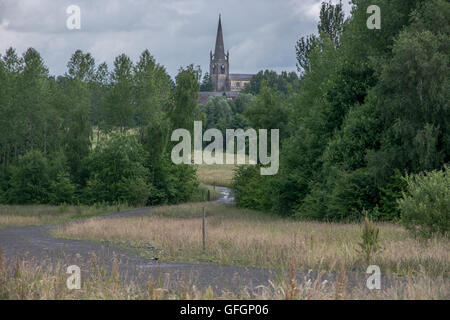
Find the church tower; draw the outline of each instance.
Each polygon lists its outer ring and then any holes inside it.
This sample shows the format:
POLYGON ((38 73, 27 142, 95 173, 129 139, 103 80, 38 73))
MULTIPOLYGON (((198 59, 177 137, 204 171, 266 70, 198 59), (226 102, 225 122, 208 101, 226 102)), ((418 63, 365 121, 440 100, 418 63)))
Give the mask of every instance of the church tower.
POLYGON ((216 91, 230 91, 229 65, 229 53, 225 54, 223 37, 222 30, 221 20, 221 16, 219 14, 219 20, 214 54, 210 51, 210 73, 211 79, 216 91))

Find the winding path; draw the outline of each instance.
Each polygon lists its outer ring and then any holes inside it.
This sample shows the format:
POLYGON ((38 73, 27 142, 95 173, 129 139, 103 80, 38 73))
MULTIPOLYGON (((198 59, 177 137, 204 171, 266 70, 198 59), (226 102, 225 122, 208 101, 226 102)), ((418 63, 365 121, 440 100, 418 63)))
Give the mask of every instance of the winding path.
MULTIPOLYGON (((252 290, 261 285, 270 286, 269 281, 283 278, 285 273, 268 269, 239 267, 208 264, 174 263, 156 261, 151 259, 142 258, 126 250, 116 247, 112 244, 86 241, 55 238, 49 235, 48 231, 57 226, 26 226, 22 227, 8 227, 0 230, 0 244, 7 259, 25 258, 41 263, 54 263, 58 261, 65 267, 72 265, 79 265, 82 271, 82 276, 87 276, 92 269, 93 253, 106 270, 110 270, 114 255, 119 262, 120 277, 124 281, 132 280, 138 283, 146 283, 150 276, 156 280, 166 281, 172 288, 195 284, 197 288, 203 289, 210 286, 217 292, 224 290, 240 293, 245 288, 252 290)), ((151 213, 151 207, 110 214, 103 218, 115 218, 146 215, 151 213)), ((347 274, 348 286, 365 288, 367 275, 356 273, 347 274)), ((217 187, 222 194, 216 201, 220 203, 232 204, 234 200, 231 190, 223 187, 217 187)), ((314 280, 318 274, 314 272, 297 272, 297 279, 300 283, 309 279, 314 280)), ((323 275, 322 280, 335 281, 336 274, 323 275)))

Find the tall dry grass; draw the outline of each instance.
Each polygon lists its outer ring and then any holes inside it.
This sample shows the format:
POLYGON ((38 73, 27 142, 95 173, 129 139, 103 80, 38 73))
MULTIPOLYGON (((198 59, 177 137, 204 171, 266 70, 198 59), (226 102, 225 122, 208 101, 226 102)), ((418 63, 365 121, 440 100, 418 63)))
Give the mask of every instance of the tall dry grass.
MULTIPOLYGON (((343 261, 345 269, 349 271, 365 271, 367 264, 358 247, 362 225, 354 223, 349 224, 306 222, 285 219, 215 203, 207 204, 206 251, 202 250, 202 224, 200 216, 203 203, 163 207, 152 210, 153 215, 139 218, 93 219, 60 227, 55 232, 55 236, 82 239, 115 241, 131 248, 141 248, 151 245, 158 249, 159 258, 168 261, 207 262, 232 265, 289 269, 292 260, 298 270, 312 270, 340 271, 339 262, 343 261)), ((378 265, 384 274, 397 274, 409 276, 423 275, 435 277, 441 276, 447 277, 450 269, 449 256, 450 246, 448 240, 437 238, 426 241, 420 241, 411 237, 402 227, 394 224, 379 224, 382 250, 372 257, 368 263, 378 265)), ((141 254, 155 255, 155 251, 147 252, 143 248, 141 254)))
POLYGON ((320 275, 314 279, 304 279, 300 283, 291 279, 282 279, 278 282, 271 282, 267 285, 254 288, 243 288, 237 292, 224 291, 215 292, 210 288, 200 289, 189 278, 176 285, 167 280, 148 278, 144 281, 137 281, 122 282, 119 276, 119 265, 111 273, 99 267, 97 259, 93 259, 91 267, 88 273, 82 275, 80 290, 69 290, 66 285, 68 276, 62 262, 52 263, 37 262, 32 260, 5 260, 0 247, 0 299, 5 300, 90 300, 95 299, 106 300, 147 300, 176 299, 190 300, 211 299, 289 299, 293 300, 342 299, 449 299, 449 280, 441 278, 432 280, 421 277, 409 281, 403 284, 382 290, 366 290, 358 289, 342 291, 346 283, 321 281, 320 275))

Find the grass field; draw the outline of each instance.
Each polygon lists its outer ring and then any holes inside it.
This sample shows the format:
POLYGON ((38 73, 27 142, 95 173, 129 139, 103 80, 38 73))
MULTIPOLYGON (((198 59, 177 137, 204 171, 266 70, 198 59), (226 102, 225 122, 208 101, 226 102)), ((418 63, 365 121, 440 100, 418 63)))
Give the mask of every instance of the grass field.
POLYGON ((186 284, 174 289, 169 283, 156 279, 149 279, 145 286, 131 282, 121 283, 117 277, 118 271, 113 268, 111 273, 101 270, 83 281, 82 290, 67 290, 65 283, 67 276, 61 265, 38 263, 31 260, 10 261, 5 259, 0 246, 0 298, 5 299, 250 299, 438 299, 450 299, 449 262, 449 241, 442 238, 435 238, 425 241, 412 238, 401 226, 387 223, 379 224, 382 250, 367 263, 358 249, 362 225, 357 223, 347 224, 308 222, 297 221, 263 213, 210 202, 204 202, 169 206, 162 206, 152 209, 152 216, 101 219, 94 216, 110 210, 115 211, 113 207, 100 211, 95 208, 66 207, 64 213, 60 207, 42 206, 0 206, 3 227, 7 225, 42 224, 69 221, 53 231, 53 236, 98 241, 106 240, 145 257, 157 257, 162 261, 174 261, 274 268, 286 271, 293 268, 297 270, 333 271, 340 275, 352 272, 364 272, 368 263, 380 266, 383 275, 403 277, 406 281, 403 285, 382 290, 369 292, 361 290, 343 291, 340 283, 324 283, 318 275, 316 280, 298 283, 288 278, 281 278, 267 286, 261 286, 256 289, 242 288, 241 292, 214 292, 209 289, 201 290, 187 278, 186 284), (202 207, 206 207, 206 251, 202 250, 201 225, 202 207), (75 220, 80 217, 92 219, 75 220))
POLYGON ((74 206, 62 205, 58 206, 44 205, 0 205, 0 227, 34 225, 56 224, 69 221, 73 221, 77 219, 84 219, 127 209, 128 207, 124 205, 114 206, 105 205, 99 206, 74 206))
MULTIPOLYGON (((231 187, 233 178, 234 172, 238 165, 237 164, 214 164, 210 165, 204 164, 196 165, 197 169, 197 176, 200 182, 204 184, 210 185, 214 185, 227 187, 231 187)), ((223 163, 225 163, 226 158, 226 154, 223 154, 223 163)), ((245 162, 248 163, 248 156, 245 157, 245 162)), ((236 160, 237 162, 237 155, 236 160)))
MULTIPOLYGON (((157 256, 163 261, 196 262, 213 263, 231 265, 288 269, 293 261, 297 270, 310 270, 339 271, 344 266, 347 271, 366 269, 367 265, 362 254, 358 252, 362 226, 358 224, 348 224, 305 222, 286 219, 257 212, 214 203, 207 203, 206 251, 202 250, 201 214, 204 203, 176 205, 154 208, 152 216, 140 218, 114 219, 91 219, 62 226, 55 231, 55 236, 100 241, 105 240, 112 241, 136 251, 143 256, 157 256), (149 251, 147 244, 152 244, 156 249, 149 251)), ((401 226, 385 223, 379 225, 382 249, 369 263, 379 265, 384 274, 395 274, 411 277, 420 276, 448 278, 450 268, 449 253, 450 246, 448 240, 437 238, 426 241, 422 241, 412 238, 401 226)))
MULTIPOLYGON (((129 205, 121 204, 112 206, 104 204, 91 206, 81 205, 77 206, 64 204, 59 206, 49 205, 0 205, 0 228, 4 227, 13 226, 40 225, 57 224, 78 219, 85 219, 116 212, 123 210, 130 209, 129 205)), ((208 191, 209 189, 211 200, 219 194, 219 190, 214 190, 213 186, 201 184, 193 197, 193 201, 201 202, 207 200, 208 191)))

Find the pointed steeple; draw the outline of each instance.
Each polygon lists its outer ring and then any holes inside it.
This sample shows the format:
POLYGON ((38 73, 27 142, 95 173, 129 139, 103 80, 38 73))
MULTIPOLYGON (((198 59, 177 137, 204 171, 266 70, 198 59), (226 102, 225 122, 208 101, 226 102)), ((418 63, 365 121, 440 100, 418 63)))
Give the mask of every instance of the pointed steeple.
POLYGON ((221 20, 221 16, 219 13, 219 20, 217 33, 216 40, 214 56, 215 61, 216 60, 222 59, 224 60, 225 59, 224 44, 222 30, 221 20))

